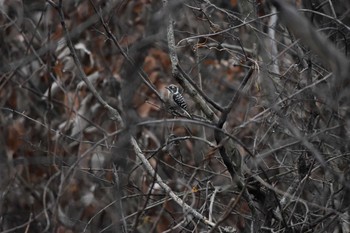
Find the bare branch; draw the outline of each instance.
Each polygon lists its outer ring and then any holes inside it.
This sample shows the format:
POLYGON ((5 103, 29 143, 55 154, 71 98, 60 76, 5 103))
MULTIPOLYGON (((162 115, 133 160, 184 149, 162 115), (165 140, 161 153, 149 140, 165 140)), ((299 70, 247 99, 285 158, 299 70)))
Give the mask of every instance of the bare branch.
POLYGON ((143 154, 136 141, 134 138, 131 138, 131 144, 133 145, 135 152, 138 157, 142 162, 144 166, 144 167, 151 177, 156 177, 157 182, 173 200, 184 209, 184 211, 189 213, 193 215, 196 219, 197 218, 202 221, 209 226, 215 226, 215 223, 209 221, 209 220, 187 204, 173 192, 169 186, 165 184, 161 178, 154 170, 151 165, 143 154))

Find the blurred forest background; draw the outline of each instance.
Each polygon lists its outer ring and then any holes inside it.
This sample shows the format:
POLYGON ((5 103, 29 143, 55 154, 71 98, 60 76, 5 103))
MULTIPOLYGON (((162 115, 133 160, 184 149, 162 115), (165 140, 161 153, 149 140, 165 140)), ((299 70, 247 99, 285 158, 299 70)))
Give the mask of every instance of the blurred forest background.
POLYGON ((178 0, 113 0, 109 1, 87 0, 1 0, 0 8, 0 232, 231 232, 350 232, 350 67, 348 58, 350 42, 350 2, 329 0, 178 0), (187 101, 192 118, 180 116, 170 109, 166 87, 171 84, 178 85, 187 101))

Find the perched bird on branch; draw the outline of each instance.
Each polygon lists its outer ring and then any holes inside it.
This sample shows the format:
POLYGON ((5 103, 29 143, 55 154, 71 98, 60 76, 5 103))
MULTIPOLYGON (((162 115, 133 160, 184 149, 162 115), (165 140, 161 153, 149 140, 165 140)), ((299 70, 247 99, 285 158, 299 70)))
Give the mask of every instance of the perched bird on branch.
POLYGON ((178 86, 172 84, 165 88, 168 90, 168 98, 171 110, 172 110, 180 115, 184 115, 190 118, 192 118, 187 109, 187 104, 183 96, 180 92, 178 86))

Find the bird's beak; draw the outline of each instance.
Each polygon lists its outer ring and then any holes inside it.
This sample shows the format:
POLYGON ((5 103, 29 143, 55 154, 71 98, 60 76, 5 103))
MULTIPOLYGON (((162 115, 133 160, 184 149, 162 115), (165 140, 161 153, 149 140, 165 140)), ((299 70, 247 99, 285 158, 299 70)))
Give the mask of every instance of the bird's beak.
POLYGON ((166 90, 170 90, 169 86, 168 86, 164 88, 168 89, 166 90))

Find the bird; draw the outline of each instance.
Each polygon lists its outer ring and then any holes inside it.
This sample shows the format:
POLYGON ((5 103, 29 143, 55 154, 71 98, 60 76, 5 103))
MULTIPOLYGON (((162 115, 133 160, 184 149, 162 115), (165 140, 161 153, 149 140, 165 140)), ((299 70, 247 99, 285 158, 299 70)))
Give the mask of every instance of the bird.
POLYGON ((178 112, 185 115, 190 118, 192 118, 187 109, 187 104, 184 97, 183 96, 180 92, 178 86, 172 84, 166 87, 166 88, 168 91, 168 97, 171 109, 175 110, 175 112, 179 111, 178 112))

